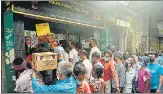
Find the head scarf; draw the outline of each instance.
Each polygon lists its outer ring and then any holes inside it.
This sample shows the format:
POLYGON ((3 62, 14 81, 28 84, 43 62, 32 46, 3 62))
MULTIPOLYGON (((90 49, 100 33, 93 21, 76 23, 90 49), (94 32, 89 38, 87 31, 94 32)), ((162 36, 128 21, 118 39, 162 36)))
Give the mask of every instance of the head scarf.
POLYGON ((14 65, 16 64, 12 63, 13 64, 13 68, 16 70, 22 70, 27 68, 27 65, 26 67, 27 63, 24 59, 21 65, 14 65))

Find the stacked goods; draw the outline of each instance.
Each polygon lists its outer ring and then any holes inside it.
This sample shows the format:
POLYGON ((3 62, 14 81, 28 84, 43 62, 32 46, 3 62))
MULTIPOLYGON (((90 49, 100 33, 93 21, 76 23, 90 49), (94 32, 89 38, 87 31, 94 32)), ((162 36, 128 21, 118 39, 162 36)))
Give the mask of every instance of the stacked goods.
POLYGON ((38 43, 38 39, 36 35, 36 31, 32 31, 26 30, 24 32, 25 36, 30 38, 31 44, 30 42, 31 47, 37 47, 38 43))
POLYGON ((38 43, 41 44, 48 43, 47 35, 42 35, 44 36, 38 36, 38 43))
POLYGON ((48 52, 44 52, 40 53, 33 53, 32 56, 32 66, 36 68, 34 69, 37 71, 42 71, 46 70, 55 69, 57 68, 57 54, 56 53, 48 52))
POLYGON ((31 47, 37 47, 38 43, 38 39, 36 35, 36 32, 34 31, 29 32, 31 33, 31 37, 30 35, 31 41, 31 47))

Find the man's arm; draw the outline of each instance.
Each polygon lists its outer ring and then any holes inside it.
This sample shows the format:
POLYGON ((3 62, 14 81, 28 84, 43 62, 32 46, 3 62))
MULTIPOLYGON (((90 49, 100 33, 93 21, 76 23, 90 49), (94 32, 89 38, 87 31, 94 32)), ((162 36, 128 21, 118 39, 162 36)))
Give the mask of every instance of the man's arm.
POLYGON ((146 73, 147 82, 145 84, 145 88, 143 92, 143 93, 147 93, 147 89, 148 89, 150 85, 150 81, 151 77, 150 71, 146 71, 145 73, 146 73))
POLYGON ((101 86, 100 91, 102 93, 104 93, 105 89, 105 82, 103 82, 105 81, 101 82, 101 86))
POLYGON ((160 77, 159 86, 156 92, 157 93, 161 93, 161 89, 163 84, 163 76, 161 74, 160 77))
POLYGON ((57 85, 52 85, 46 86, 48 85, 43 85, 39 84, 35 77, 35 73, 32 73, 32 88, 35 93, 47 93, 54 92, 58 93, 58 92, 61 88, 56 84, 57 85))
POLYGON ((32 88, 35 93, 44 93, 47 92, 45 93, 51 92, 48 90, 48 86, 44 85, 40 85, 37 81, 36 78, 32 77, 32 88))
POLYGON ((91 62, 92 56, 92 49, 89 54, 89 59, 91 62))
POLYGON ((145 84, 145 88, 143 92, 143 93, 147 93, 147 89, 149 88, 150 84, 150 80, 148 78, 147 81, 145 84))
POLYGON ((136 65, 136 66, 137 71, 140 67, 139 63, 138 58, 136 55, 134 58, 136 65))
POLYGON ((70 50, 69 55, 69 62, 73 63, 73 54, 70 50))
POLYGON ((119 82, 117 73, 115 69, 115 67, 113 63, 114 62, 109 62, 110 64, 111 73, 113 77, 113 78, 116 82, 116 88, 119 88, 119 82))
POLYGON ((158 88, 156 93, 161 93, 161 89, 163 84, 163 75, 160 75, 159 87, 158 88))
POLYGON ((158 70, 160 79, 159 84, 159 86, 156 92, 157 93, 161 93, 161 89, 163 84, 162 81, 163 83, 163 68, 160 66, 158 70))
POLYGON ((125 87, 123 86, 125 82, 125 68, 126 67, 122 66, 120 72, 120 76, 121 74, 119 81, 120 79, 120 87, 125 87))

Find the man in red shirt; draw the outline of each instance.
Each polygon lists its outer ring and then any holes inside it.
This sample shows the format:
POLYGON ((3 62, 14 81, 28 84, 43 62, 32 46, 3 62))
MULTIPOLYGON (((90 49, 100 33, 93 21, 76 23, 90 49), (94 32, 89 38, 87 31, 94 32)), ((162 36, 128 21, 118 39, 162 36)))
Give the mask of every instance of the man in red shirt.
POLYGON ((114 61, 112 58, 112 51, 110 50, 106 50, 104 54, 105 55, 103 59, 102 58, 101 62, 104 66, 104 80, 106 85, 105 88, 105 93, 111 93, 111 77, 113 77, 114 81, 115 79, 116 85, 117 92, 120 92, 119 86, 119 82, 117 73, 115 68, 114 64, 113 60, 114 61))

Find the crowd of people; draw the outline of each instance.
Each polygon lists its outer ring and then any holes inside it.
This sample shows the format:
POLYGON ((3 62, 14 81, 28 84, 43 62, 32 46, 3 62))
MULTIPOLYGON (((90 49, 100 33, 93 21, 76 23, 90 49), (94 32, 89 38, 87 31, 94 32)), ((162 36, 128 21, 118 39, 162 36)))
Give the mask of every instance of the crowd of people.
MULTIPOLYGON (((31 58, 29 56, 25 59, 18 57, 13 61, 13 68, 16 70, 17 76, 15 92, 46 93, 159 93, 163 92, 163 53, 159 52, 137 53, 136 54, 127 52, 123 53, 116 50, 114 46, 108 46, 107 50, 102 55, 96 44, 96 40, 92 39, 90 42, 90 52, 87 51, 78 46, 76 46, 75 42, 71 41, 68 42, 64 41, 59 42, 55 41, 53 42, 57 45, 54 49, 48 50, 58 54, 58 65, 57 69, 49 70, 38 72, 34 70, 33 66, 30 65, 31 58)), ((36 53, 45 52, 46 50, 38 48, 33 50, 31 53, 36 53)))

